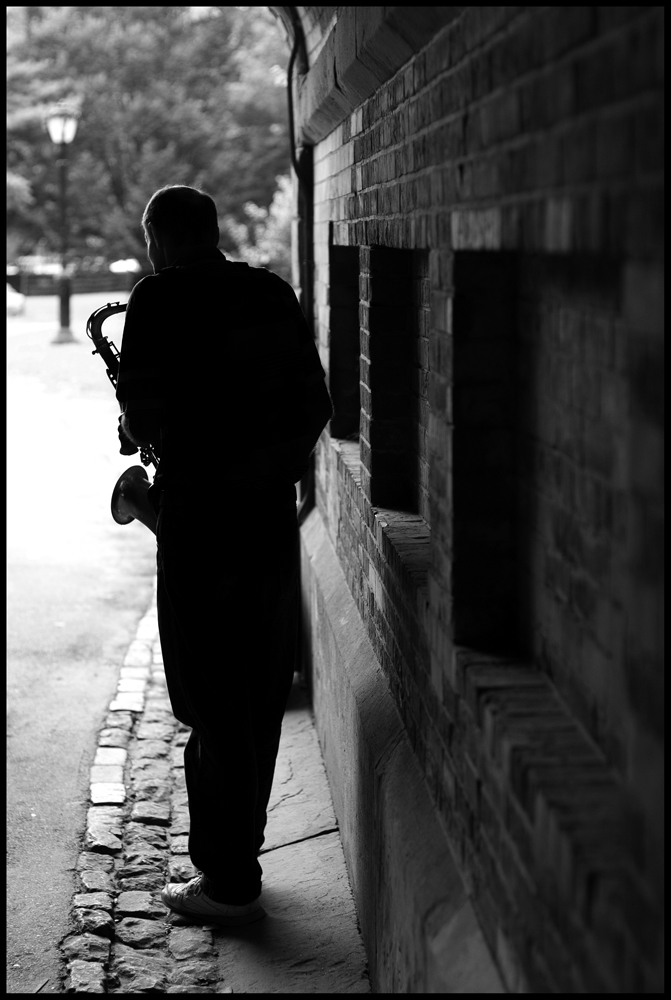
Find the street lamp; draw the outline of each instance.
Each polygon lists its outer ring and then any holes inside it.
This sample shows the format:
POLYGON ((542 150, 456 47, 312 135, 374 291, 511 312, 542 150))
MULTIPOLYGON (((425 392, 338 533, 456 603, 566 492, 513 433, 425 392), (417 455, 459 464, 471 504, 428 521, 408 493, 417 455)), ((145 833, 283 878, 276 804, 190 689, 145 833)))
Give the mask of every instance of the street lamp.
POLYGON ((47 115, 46 124, 52 142, 60 147, 58 160, 60 185, 61 243, 61 273, 59 279, 60 317, 60 329, 52 343, 65 343, 76 342, 70 327, 70 279, 66 272, 66 257, 68 246, 67 207, 66 199, 67 185, 67 147, 74 139, 77 128, 77 122, 80 111, 62 99, 47 115))

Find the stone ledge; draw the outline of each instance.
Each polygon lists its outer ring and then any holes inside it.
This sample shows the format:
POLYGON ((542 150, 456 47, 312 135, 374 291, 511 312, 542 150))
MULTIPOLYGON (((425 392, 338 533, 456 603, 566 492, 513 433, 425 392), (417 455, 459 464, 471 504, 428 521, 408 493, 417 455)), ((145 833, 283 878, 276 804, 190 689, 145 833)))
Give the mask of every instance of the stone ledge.
POLYGON ((124 767, 127 759, 127 753, 126 749, 102 747, 99 746, 96 752, 94 760, 94 766, 117 766, 124 767))
POLYGON ((455 982, 463 992, 506 992, 473 912, 465 886, 406 735, 402 723, 320 515, 315 508, 301 528, 303 598, 312 607, 310 638, 315 717, 369 961, 375 992, 454 992, 455 982))
POLYGON ((363 490, 358 442, 351 442, 330 438, 330 446, 338 472, 346 491, 355 501, 362 516, 374 523, 374 533, 380 552, 395 575, 401 598, 407 593, 412 594, 412 602, 407 602, 418 625, 422 624, 428 598, 428 575, 431 557, 430 548, 431 528, 420 515, 397 510, 371 506, 363 490))
POLYGON ((134 712, 141 713, 144 706, 144 699, 142 694, 134 692, 130 693, 121 693, 109 704, 108 712, 134 712))
POLYGON ((126 796, 125 785, 121 782, 94 782, 90 784, 90 796, 91 800, 95 805, 112 804, 121 804, 125 802, 126 796))
POLYGON ((92 785, 101 784, 123 784, 123 767, 118 765, 95 765, 90 768, 90 782, 92 785))
POLYGON ((138 639, 134 639, 131 643, 123 661, 124 667, 149 667, 152 661, 152 643, 138 639))

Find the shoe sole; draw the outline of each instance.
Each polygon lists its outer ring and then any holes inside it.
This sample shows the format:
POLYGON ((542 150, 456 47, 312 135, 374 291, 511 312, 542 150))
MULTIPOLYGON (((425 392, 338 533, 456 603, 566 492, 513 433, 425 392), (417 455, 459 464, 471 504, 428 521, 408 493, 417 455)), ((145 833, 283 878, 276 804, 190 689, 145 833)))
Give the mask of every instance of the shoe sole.
POLYGON ((261 907, 247 914, 235 915, 211 915, 198 913, 194 913, 176 906, 163 899, 164 904, 173 912, 195 923, 210 924, 220 926, 241 926, 261 920, 267 915, 265 910, 261 907))
POLYGON ((257 911, 247 915, 223 917, 189 913, 178 910, 172 910, 176 913, 193 923, 226 927, 244 926, 261 920, 267 915, 265 910, 257 911))

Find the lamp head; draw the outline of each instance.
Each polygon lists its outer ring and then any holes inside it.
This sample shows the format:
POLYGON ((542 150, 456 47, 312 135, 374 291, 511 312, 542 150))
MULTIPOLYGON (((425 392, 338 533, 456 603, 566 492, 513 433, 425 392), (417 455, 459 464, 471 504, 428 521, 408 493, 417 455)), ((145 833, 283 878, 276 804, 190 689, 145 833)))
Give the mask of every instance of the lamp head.
POLYGON ((64 100, 60 100, 49 112, 46 118, 46 125, 52 142, 58 145, 71 143, 75 137, 80 111, 75 107, 64 100))

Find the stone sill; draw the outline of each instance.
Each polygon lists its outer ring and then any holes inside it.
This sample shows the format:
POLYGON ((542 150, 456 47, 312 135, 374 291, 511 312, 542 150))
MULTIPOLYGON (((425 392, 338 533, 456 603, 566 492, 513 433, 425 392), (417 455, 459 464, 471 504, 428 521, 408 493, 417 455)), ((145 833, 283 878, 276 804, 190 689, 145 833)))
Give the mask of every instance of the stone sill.
POLYGON ((402 591, 412 596, 410 602, 419 623, 423 625, 428 599, 428 573, 430 566, 430 527, 421 515, 372 505, 363 493, 359 442, 330 438, 330 446, 335 455, 338 470, 345 482, 351 484, 348 491, 356 496, 359 509, 376 538, 379 549, 393 571, 402 591))

